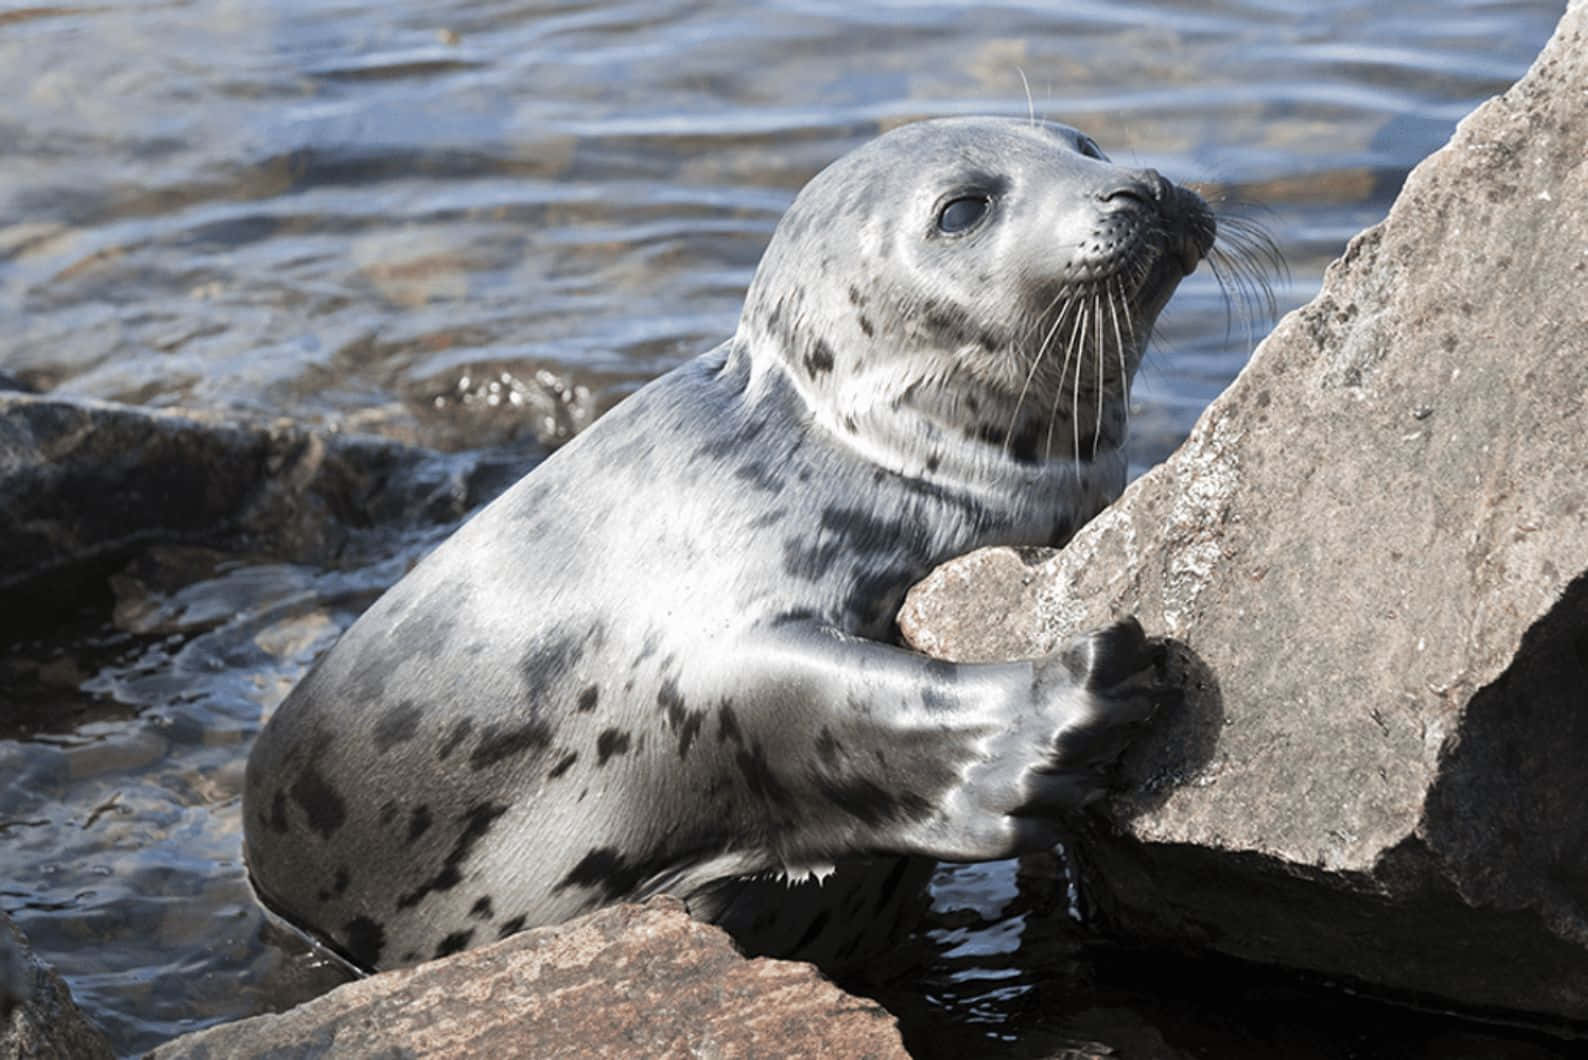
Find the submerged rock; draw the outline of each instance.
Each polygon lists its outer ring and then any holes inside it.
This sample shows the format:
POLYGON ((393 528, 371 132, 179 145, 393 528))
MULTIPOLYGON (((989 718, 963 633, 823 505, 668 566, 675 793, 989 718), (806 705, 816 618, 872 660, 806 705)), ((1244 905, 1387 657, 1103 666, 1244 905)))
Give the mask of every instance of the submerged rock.
POLYGON ((0 911, 0 1060, 94 1060, 113 1056, 107 1038, 77 1008, 64 981, 33 955, 21 933, 4 913, 0 911))
POLYGON ((359 980, 280 1015, 261 1016, 183 1036, 153 1051, 154 1060, 197 1060, 208 1057, 427 1055, 457 1057, 534 1056, 780 1056, 905 1058, 894 1018, 877 1004, 847 995, 806 964, 740 956, 723 931, 692 920, 676 900, 663 898, 640 905, 615 906, 563 925, 528 931, 496 944, 432 962, 359 980))
POLYGON ((1549 1018, 1588 1019, 1588 600, 1588 5, 1576 0, 1527 77, 1464 121, 1449 144, 1413 172, 1385 222, 1354 239, 1312 303, 1286 318, 1180 449, 1055 555, 1003 549, 951 562, 913 591, 899 624, 917 648, 959 660, 1045 653, 1071 633, 1131 612, 1172 643, 1190 694, 1186 712, 1149 740, 1135 764, 1138 794, 1116 800, 1117 830, 1098 829, 1085 853, 1106 918, 1127 935, 1300 968, 1410 996, 1549 1018))
POLYGON ((36 596, 61 598, 75 595, 53 582, 151 543, 201 542, 299 562, 335 565, 365 537, 395 525, 454 522, 521 474, 534 455, 518 452, 449 455, 374 438, 308 429, 290 424, 256 425, 229 422, 213 414, 153 410, 97 401, 0 391, 0 592, 42 583, 49 587, 36 596))

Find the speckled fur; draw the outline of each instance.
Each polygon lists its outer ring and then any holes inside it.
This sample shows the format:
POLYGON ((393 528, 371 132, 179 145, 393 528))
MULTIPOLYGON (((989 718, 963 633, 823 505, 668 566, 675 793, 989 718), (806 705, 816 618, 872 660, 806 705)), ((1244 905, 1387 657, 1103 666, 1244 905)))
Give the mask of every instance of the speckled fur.
POLYGON ((736 336, 629 398, 466 524, 365 613, 289 697, 260 736, 249 762, 245 798, 246 855, 258 892, 274 910, 365 968, 389 968, 457 951, 610 903, 669 890, 735 928, 753 949, 841 954, 933 860, 1006 858, 1053 842, 1055 816, 1095 796, 1102 772, 1153 707, 1150 656, 1138 629, 1117 626, 1049 659, 975 666, 932 661, 887 644, 904 590, 940 562, 982 545, 1060 543, 1123 487, 1123 400, 1140 348, 1107 349, 1127 375, 1075 384, 1043 366, 1026 380, 1046 305, 1131 256, 1138 281, 1131 335, 1144 335, 1183 271, 1159 260, 1205 252, 1212 221, 1190 193, 1086 154, 1088 142, 1063 125, 960 118, 905 127, 840 160, 813 181, 784 218, 753 283, 736 336), (820 874, 835 866, 873 881, 777 922, 746 907, 772 876, 820 874), (968 188, 988 190, 991 214, 971 233, 949 238, 932 227, 940 202, 968 188))

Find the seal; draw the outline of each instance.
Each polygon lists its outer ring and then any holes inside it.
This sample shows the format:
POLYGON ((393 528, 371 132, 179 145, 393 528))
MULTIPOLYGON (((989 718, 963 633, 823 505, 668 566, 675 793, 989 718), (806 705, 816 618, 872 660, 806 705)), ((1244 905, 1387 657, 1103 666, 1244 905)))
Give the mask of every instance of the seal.
POLYGON ((994 860, 1051 846, 1064 816, 1102 794, 1112 762, 1164 701, 1157 656, 1133 619, 1080 638, 1048 658, 972 665, 931 660, 895 646, 893 617, 908 587, 944 560, 981 546, 1060 544, 1124 487, 1127 389, 1158 311, 1213 245, 1215 221, 1200 197, 1150 171, 1114 166, 1088 137, 1057 123, 978 117, 902 126, 833 163, 806 186, 777 226, 730 340, 635 393, 477 514, 366 611, 297 686, 259 735, 248 762, 244 799, 246 864, 263 903, 364 970, 438 957, 622 900, 669 892, 734 930, 751 950, 840 961, 896 930, 895 915, 931 860, 994 860), (791 887, 821 903, 766 901, 791 887))

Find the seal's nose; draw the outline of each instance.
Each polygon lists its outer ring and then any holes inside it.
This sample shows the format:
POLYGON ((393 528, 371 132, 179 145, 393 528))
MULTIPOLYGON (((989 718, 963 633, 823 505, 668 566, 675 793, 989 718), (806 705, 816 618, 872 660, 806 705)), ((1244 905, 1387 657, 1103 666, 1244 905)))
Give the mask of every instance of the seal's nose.
POLYGON ((1152 206, 1161 208, 1173 202, 1174 186, 1155 169, 1147 169, 1128 174, 1121 180, 1099 191, 1097 196, 1101 203, 1123 209, 1142 208, 1152 206))

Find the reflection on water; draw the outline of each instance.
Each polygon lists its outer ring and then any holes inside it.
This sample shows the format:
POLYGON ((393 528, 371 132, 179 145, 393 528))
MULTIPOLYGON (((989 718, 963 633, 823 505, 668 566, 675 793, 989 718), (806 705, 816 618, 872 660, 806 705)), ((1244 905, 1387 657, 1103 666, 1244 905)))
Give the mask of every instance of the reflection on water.
MULTIPOLYGON (((39 390, 328 424, 464 451, 527 434, 563 438, 648 378, 727 336, 762 246, 795 190, 828 160, 895 123, 935 114, 1034 111, 1084 127, 1116 158, 1205 184, 1214 198, 1257 205, 1290 264, 1279 307, 1299 305, 1348 237, 1382 216, 1410 166, 1439 145, 1462 114, 1521 75, 1565 5, 1469 0, 1259 0, 1008 3, 995 7, 925 3, 608 3, 123 0, 0 9, 0 314, 0 370, 39 390)), ((182 549, 155 550, 119 573, 77 626, 0 650, 0 900, 124 1050, 323 990, 336 974, 262 927, 239 867, 238 792, 247 740, 316 653, 446 527, 390 540, 385 556, 348 570, 322 570, 182 549)), ((1021 1038, 1010 1015, 1044 994, 1044 978, 1009 964, 1008 951, 1033 947, 1033 925, 1007 867, 952 872, 939 882, 941 974, 922 995, 1002 1038, 1021 1038)), ((1213 279, 1200 272, 1181 286, 1138 384, 1136 470, 1162 458, 1242 364, 1249 345, 1213 279)))

